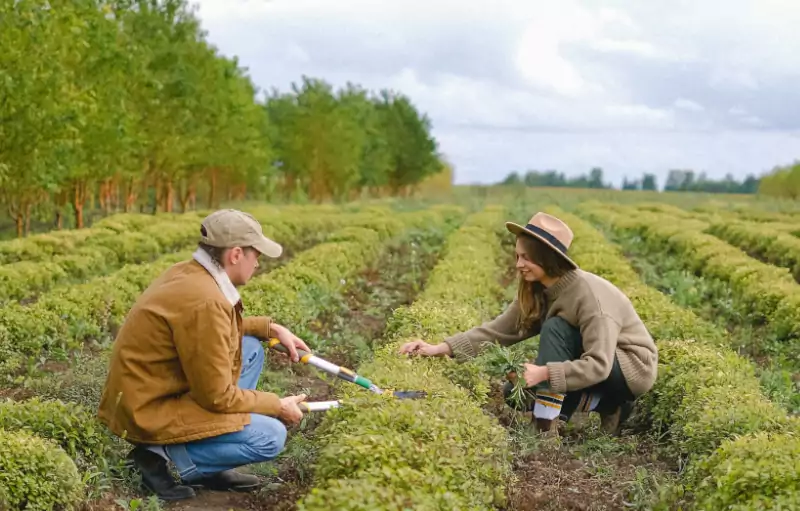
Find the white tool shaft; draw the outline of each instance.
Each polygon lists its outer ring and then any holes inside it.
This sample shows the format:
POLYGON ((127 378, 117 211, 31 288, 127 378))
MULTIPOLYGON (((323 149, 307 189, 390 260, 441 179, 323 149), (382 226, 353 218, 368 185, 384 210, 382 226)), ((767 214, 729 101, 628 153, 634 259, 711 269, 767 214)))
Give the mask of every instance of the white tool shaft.
POLYGON ((307 363, 322 370, 330 373, 334 375, 338 375, 340 371, 340 366, 336 365, 318 357, 311 355, 308 359, 307 363))
POLYGON ((333 408, 339 407, 339 401, 333 401, 307 402, 302 403, 305 408, 310 412, 319 411, 324 411, 333 408))

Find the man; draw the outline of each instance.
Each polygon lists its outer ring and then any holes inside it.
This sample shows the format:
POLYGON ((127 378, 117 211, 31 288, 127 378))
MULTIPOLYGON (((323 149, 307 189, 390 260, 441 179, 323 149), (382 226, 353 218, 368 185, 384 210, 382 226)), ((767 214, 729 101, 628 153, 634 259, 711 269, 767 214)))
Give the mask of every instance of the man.
POLYGON ((201 221, 199 246, 192 259, 174 265, 153 282, 133 306, 116 338, 98 414, 100 420, 114 433, 135 445, 129 456, 142 475, 143 485, 166 501, 194 497, 194 487, 227 490, 248 491, 258 487, 259 478, 237 472, 233 468, 274 459, 283 449, 287 433, 285 424, 297 424, 303 416, 298 406, 306 395, 283 397, 256 390, 265 354, 259 341, 274 337, 287 347, 293 360, 298 362, 297 347, 310 351, 306 344, 284 327, 265 317, 243 317, 243 305, 236 287, 244 285, 255 273, 260 255, 276 258, 282 254, 282 247, 264 236, 260 224, 249 214, 227 208, 213 213, 201 221), (166 462, 173 462, 181 478, 180 484, 172 478, 166 462))

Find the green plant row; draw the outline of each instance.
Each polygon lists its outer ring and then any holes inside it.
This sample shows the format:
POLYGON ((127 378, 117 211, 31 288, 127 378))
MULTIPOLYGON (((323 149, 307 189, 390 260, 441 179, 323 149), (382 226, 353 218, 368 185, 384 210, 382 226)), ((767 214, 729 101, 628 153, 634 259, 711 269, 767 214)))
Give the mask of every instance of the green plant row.
POLYGON ((702 205, 693 208, 693 211, 712 217, 716 217, 729 220, 740 221, 749 221, 761 223, 771 223, 778 224, 785 227, 793 226, 796 230, 800 216, 797 212, 791 213, 788 212, 784 213, 761 210, 742 205, 736 205, 726 208, 713 205, 702 205))
POLYGON ((317 431, 320 451, 315 467, 316 486, 298 504, 298 511, 336 510, 484 510, 504 505, 506 485, 511 478, 509 445, 506 430, 480 408, 489 392, 484 377, 476 372, 474 364, 459 364, 451 358, 409 358, 396 354, 401 342, 418 337, 437 343, 450 334, 471 328, 498 312, 502 290, 498 283, 502 270, 502 251, 498 228, 504 220, 502 208, 493 207, 469 217, 457 231, 448 237, 440 260, 431 272, 425 289, 412 305, 395 309, 382 345, 358 371, 385 389, 423 389, 429 396, 420 400, 398 400, 386 395, 377 395, 349 386, 343 388, 342 407, 330 410, 317 431))
MULTIPOLYGON (((291 287, 287 294, 305 298, 310 301, 294 303, 298 307, 307 307, 298 313, 301 321, 314 312, 310 308, 315 297, 320 297, 326 283, 336 282, 356 270, 345 268, 349 263, 353 268, 367 264, 366 257, 379 251, 383 242, 407 229, 415 227, 427 229, 440 227, 459 220, 462 214, 459 208, 436 208, 429 211, 391 215, 384 210, 372 209, 367 213, 333 216, 321 216, 315 213, 307 218, 295 217, 290 226, 288 220, 281 228, 286 235, 289 230, 309 229, 313 227, 315 232, 329 232, 338 226, 344 226, 326 235, 329 241, 301 253, 294 262, 271 274, 258 276, 253 282, 277 280, 281 285, 291 287), (327 273, 325 282, 314 281, 315 268, 327 273), (354 248, 357 244, 361 247, 361 263, 358 259, 359 254, 354 248), (297 279, 293 284, 288 278, 292 275, 297 279)), ((91 473, 92 468, 101 464, 110 450, 111 440, 92 415, 81 405, 34 399, 20 402, 8 402, 0 404, 0 428, 23 430, 60 443, 60 448, 53 451, 52 456, 61 456, 62 450, 78 468, 82 478, 91 473)), ((80 493, 69 491, 60 499, 39 501, 36 493, 30 493, 25 497, 47 508, 54 502, 62 506, 73 504, 80 498, 80 493)), ((37 474, 19 473, 9 484, 19 484, 21 488, 28 489, 22 482, 42 475, 37 474)), ((140 285, 145 285, 162 270, 149 268, 149 276, 138 275, 140 285)), ((175 261, 182 259, 185 254, 170 256, 175 261)), ((263 313, 248 308, 247 314, 263 313)), ((273 223, 270 229, 277 229, 273 223)), ((124 306, 119 311, 124 314, 124 306)))
POLYGON ((108 239, 121 234, 140 231, 146 228, 159 224, 165 224, 183 218, 194 218, 196 222, 201 216, 200 211, 184 214, 173 214, 161 213, 157 214, 125 213, 114 214, 97 221, 89 228, 54 231, 6 241, 0 241, 0 265, 13 263, 21 261, 36 262, 49 260, 55 256, 68 255, 78 249, 93 245, 108 246, 108 239))
POLYGON ((295 333, 302 334, 305 327, 328 307, 338 291, 346 285, 346 280, 368 265, 378 257, 389 240, 410 229, 424 229, 445 228, 461 221, 464 213, 460 207, 433 207, 426 210, 394 214, 382 214, 369 213, 351 221, 328 236, 324 242, 296 256, 291 263, 268 274, 253 278, 240 292, 248 315, 267 315, 278 323, 290 325, 295 333))
POLYGON ((706 231, 749 253, 776 266, 788 268, 796 281, 800 280, 800 238, 789 233, 768 223, 742 222, 713 222, 706 231))
MULTIPOLYGON (((128 265, 107 276, 94 278, 83 284, 55 289, 40 296, 37 302, 26 306, 18 303, 11 303, 0 309, 0 376, 9 377, 28 365, 35 365, 54 358, 64 358, 67 352, 80 346, 89 339, 101 339, 121 324, 128 310, 138 296, 158 275, 177 262, 191 257, 192 249, 166 255, 150 263, 128 265)), ((296 213, 286 217, 279 215, 264 219, 264 233, 283 243, 287 248, 302 249, 328 236, 334 227, 344 225, 355 225, 368 221, 380 212, 374 208, 371 212, 336 215, 319 215, 315 210, 308 214, 296 213)))
POLYGON ((0 500, 6 491, 8 509, 0 505, 0 509, 48 510, 59 509, 74 509, 86 499, 87 483, 102 474, 108 473, 110 466, 118 461, 114 440, 97 420, 94 411, 79 404, 34 398, 20 402, 8 400, 0 402, 0 500))
MULTIPOLYGON (((61 284, 66 284, 106 274, 126 264, 139 264, 152 261, 162 255, 188 248, 195 244, 199 234, 199 225, 206 212, 193 212, 179 215, 136 215, 105 219, 94 226, 95 232, 82 243, 72 247, 62 246, 64 253, 40 260, 23 260, 10 264, 0 266, 0 303, 16 300, 29 300, 41 293, 61 284), (130 223, 134 228, 126 228, 130 223)), ((266 234, 282 240, 290 240, 296 229, 293 219, 298 215, 305 218, 331 216, 338 217, 342 214, 332 207, 310 205, 279 208, 271 206, 258 206, 248 211, 262 222, 266 234)), ((371 212, 379 214, 390 211, 387 207, 371 206, 362 215, 371 212)), ((358 207, 353 207, 357 211, 346 214, 358 214, 358 207)))
MULTIPOLYGON (((787 509, 778 507, 748 506, 773 496, 800 502, 796 489, 800 481, 800 470, 790 474, 783 465, 765 466, 756 473, 751 472, 757 462, 746 457, 748 442, 754 442, 766 435, 772 440, 763 447, 773 454, 758 459, 769 460, 771 456, 777 461, 785 459, 784 450, 795 448, 800 427, 800 421, 790 417, 762 394, 752 364, 729 349, 716 328, 673 303, 665 295, 645 285, 617 247, 609 242, 592 226, 575 216, 551 207, 550 212, 566 221, 576 234, 571 253, 582 269, 600 275, 617 285, 631 300, 656 341, 659 349, 659 374, 654 388, 640 399, 640 406, 647 411, 655 427, 664 431, 673 450, 688 459, 689 467, 683 476, 683 486, 693 498, 693 506, 698 509, 787 509), (732 466, 748 467, 746 477, 728 478, 732 466)), ((581 213, 591 218, 602 216, 596 210, 593 214, 581 213)))
POLYGON ((155 223, 137 230, 125 230, 118 232, 108 229, 103 229, 104 235, 91 238, 92 243, 85 243, 62 254, 41 260, 24 260, 0 266, 0 304, 16 300, 30 300, 38 294, 61 284, 83 280, 108 273, 124 265, 149 262, 164 254, 185 248, 197 239, 200 219, 196 214, 176 215, 168 220, 155 223))
POLYGON ((96 419, 94 413, 80 404, 34 398, 23 401, 15 401, 8 399, 0 402, 0 429, 11 431, 23 430, 58 443, 83 472, 102 466, 105 458, 112 449, 112 442, 105 429, 96 419))
POLYGON ((790 341, 800 337, 800 287, 787 269, 763 263, 715 236, 704 232, 709 226, 708 222, 686 219, 676 222, 671 216, 624 207, 591 206, 587 204, 581 207, 585 212, 614 230, 631 232, 640 236, 649 248, 657 252, 666 251, 678 255, 688 269, 704 276, 728 283, 737 297, 741 310, 751 316, 755 322, 764 322, 778 340, 790 341))
POLYGON ((8 431, 0 428, 0 509, 9 509, 31 511, 50 511, 56 509, 69 509, 79 502, 82 492, 82 482, 77 468, 71 458, 54 442, 24 431, 8 431))

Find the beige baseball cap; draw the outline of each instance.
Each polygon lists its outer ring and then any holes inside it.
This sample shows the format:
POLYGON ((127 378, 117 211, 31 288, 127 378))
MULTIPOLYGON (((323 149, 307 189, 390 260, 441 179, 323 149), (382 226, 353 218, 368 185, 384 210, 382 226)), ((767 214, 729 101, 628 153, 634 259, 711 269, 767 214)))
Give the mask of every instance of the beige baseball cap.
POLYGON ((203 220, 201 226, 201 241, 209 245, 222 248, 243 247, 251 246, 268 257, 277 258, 282 254, 283 249, 281 245, 264 236, 260 223, 250 214, 234 209, 222 209, 212 213, 203 220))

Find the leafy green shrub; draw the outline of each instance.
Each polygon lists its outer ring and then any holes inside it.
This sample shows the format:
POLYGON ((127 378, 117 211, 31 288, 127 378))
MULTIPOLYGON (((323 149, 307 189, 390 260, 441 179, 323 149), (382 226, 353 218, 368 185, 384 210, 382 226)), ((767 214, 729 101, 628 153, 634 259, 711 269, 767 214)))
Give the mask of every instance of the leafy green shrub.
MULTIPOLYGON (((67 351, 77 348, 87 339, 101 339, 122 323, 129 309, 141 293, 156 277, 175 263, 190 258, 194 247, 188 250, 166 255, 150 263, 128 264, 110 275, 96 278, 82 284, 52 290, 41 295, 36 303, 24 306, 17 303, 11 303, 0 309, 0 376, 10 374, 20 369, 27 361, 46 360, 54 350, 67 351)), ((320 218, 315 214, 298 214, 290 218, 279 216, 268 219, 271 223, 265 223, 265 231, 271 230, 287 233, 285 245, 293 249, 304 248, 307 240, 323 233, 328 237, 331 226, 363 223, 367 220, 363 214, 329 215, 320 218)), ((191 239, 195 239, 198 220, 192 216, 190 220, 183 219, 174 231, 162 223, 153 225, 151 229, 164 229, 166 233, 160 240, 173 239, 172 245, 166 244, 161 247, 185 245, 191 242, 187 233, 191 230, 191 239)), ((131 239, 146 235, 141 232, 132 232, 109 238, 109 245, 115 239, 131 239)), ((364 231, 342 231, 343 235, 364 231)), ((135 260, 136 256, 127 256, 122 259, 135 260)), ((420 215, 418 222, 431 216, 420 215)), ((94 242, 102 243, 98 234, 94 242)), ((35 266, 43 263, 27 263, 35 266)))
POLYGON ((80 405, 58 401, 42 401, 38 397, 25 401, 15 401, 7 400, 0 403, 0 428, 9 431, 28 431, 40 437, 51 439, 59 444, 82 470, 94 466, 100 466, 111 447, 111 440, 92 412, 80 405))
POLYGON ((9 431, 0 429, 0 493, 10 509, 16 509, 22 511, 49 511, 61 509, 74 509, 82 495, 82 483, 76 466, 67 454, 53 442, 24 431, 9 431))
MULTIPOLYGON (((585 270, 597 273, 615 283, 630 297, 643 320, 656 339, 659 350, 659 375, 654 388, 640 399, 640 403, 652 416, 656 423, 669 431, 670 442, 679 454, 689 457, 689 469, 684 479, 685 487, 703 489, 694 505, 702 509, 752 509, 747 505, 759 505, 774 495, 770 474, 761 478, 756 472, 739 478, 724 479, 725 472, 719 462, 725 459, 747 466, 748 449, 760 450, 758 465, 768 474, 776 470, 792 469, 781 462, 786 444, 760 441, 766 433, 796 434, 800 432, 800 421, 787 417, 784 411, 765 397, 761 391, 751 363, 740 357, 719 341, 726 336, 716 332, 699 318, 693 318, 698 329, 692 332, 690 319, 694 315, 676 305, 656 290, 643 285, 622 255, 595 230, 579 218, 554 208, 552 212, 566 221, 575 233, 573 257, 585 270), (736 486, 747 479, 748 499, 738 501, 736 486), (742 503, 744 507, 706 506, 717 502, 742 503), (603 265, 594 265, 598 253, 603 254, 603 265), (760 443, 755 447, 747 446, 751 439, 760 443), (673 323, 678 320, 683 325, 676 331, 673 323), (718 490, 721 494, 718 501, 711 495, 718 490)), ((617 225, 640 221, 619 217, 603 209, 584 205, 580 210, 595 219, 617 225)), ((781 497, 786 504, 792 501, 786 497, 781 497)))
POLYGON ((659 352, 662 363, 659 373, 659 384, 642 400, 658 423, 668 425, 678 452, 704 455, 728 438, 756 431, 781 431, 789 425, 787 414, 763 395, 751 364, 731 351, 710 347, 691 340, 663 341, 659 343, 659 352), (730 403, 719 407, 719 403, 730 403), (735 397, 735 403, 728 402, 735 397))
POLYGON ((488 390, 474 364, 459 364, 451 358, 408 358, 397 355, 399 344, 411 337, 420 337, 435 343, 450 334, 470 328, 498 311, 500 294, 496 293, 491 304, 491 295, 497 291, 501 245, 497 236, 497 225, 502 225, 502 209, 493 208, 486 212, 470 216, 462 227, 448 238, 441 260, 432 271, 425 290, 411 306, 398 308, 389 323, 386 338, 371 360, 358 369, 383 389, 425 389, 429 396, 420 400, 398 400, 386 394, 377 396, 347 385, 343 390, 343 406, 329 411, 318 431, 321 448, 315 471, 316 488, 300 502, 299 509, 306 511, 334 508, 341 509, 487 509, 504 504, 506 484, 510 475, 510 454, 506 430, 479 408, 488 390))
POLYGON ((367 266, 377 258, 389 240, 410 228, 421 227, 428 229, 448 227, 449 216, 423 211, 400 214, 392 217, 370 215, 351 218, 344 227, 331 233, 325 242, 299 254, 287 265, 265 275, 255 277, 242 289, 241 293, 249 315, 268 315, 279 323, 291 325, 299 331, 326 309, 338 290, 342 288, 348 278, 367 266))
POLYGON ((773 264, 789 268, 796 278, 800 277, 800 238, 794 236, 783 229, 763 223, 735 221, 713 223, 709 228, 708 232, 723 239, 745 251, 756 254, 773 264))
POLYGON ((95 223, 90 228, 56 231, 5 241, 0 241, 0 264, 8 264, 21 261, 40 262, 53 257, 73 253, 76 249, 86 246, 90 246, 98 240, 124 232, 139 231, 155 224, 163 224, 168 220, 174 221, 182 219, 198 218, 196 214, 188 213, 180 215, 154 215, 135 213, 121 213, 106 217, 95 223))
MULTIPOLYGON (((297 507, 297 511, 307 511, 315 509, 334 509, 338 511, 396 511, 400 510, 429 511, 438 511, 442 509, 467 509, 458 505, 455 495, 445 493, 437 500, 436 496, 422 489, 399 489, 389 485, 376 485, 373 480, 348 477, 331 481, 328 487, 323 490, 314 487, 297 507), (439 502, 448 504, 443 506, 439 502)), ((410 480, 419 480, 419 475, 410 480)))
MULTIPOLYGON (((666 250, 678 254, 685 263, 686 267, 707 277, 727 283, 735 293, 737 308, 757 322, 766 322, 769 328, 781 339, 789 341, 800 337, 800 290, 790 270, 762 262, 751 257, 741 249, 705 231, 712 232, 741 246, 745 249, 759 252, 759 238, 766 236, 761 227, 742 227, 732 223, 724 227, 717 223, 687 219, 677 223, 668 221, 671 217, 662 213, 646 212, 630 207, 617 206, 612 212, 603 212, 593 206, 585 209, 594 212, 594 219, 603 219, 617 230, 637 232, 656 251, 666 250), (760 230, 760 236, 754 237, 753 232, 760 230), (620 216, 628 217, 620 222, 620 216)), ((780 238, 783 242, 782 249, 777 249, 781 254, 798 246, 796 237, 783 233, 780 238)), ((775 236, 769 240, 776 244, 780 231, 770 231, 775 236)))
POLYGON ((800 436, 785 434, 762 433, 746 436, 726 443, 691 469, 687 477, 691 481, 699 481, 693 489, 697 509, 728 509, 740 511, 751 510, 783 510, 800 508, 800 436))

